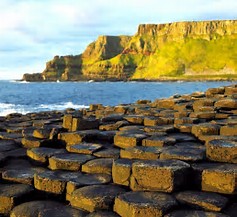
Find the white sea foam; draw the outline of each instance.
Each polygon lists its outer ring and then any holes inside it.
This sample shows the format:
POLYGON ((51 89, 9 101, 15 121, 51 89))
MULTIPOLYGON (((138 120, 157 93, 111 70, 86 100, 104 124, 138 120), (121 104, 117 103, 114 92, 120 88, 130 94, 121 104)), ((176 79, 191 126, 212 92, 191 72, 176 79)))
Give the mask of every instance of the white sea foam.
POLYGON ((64 102, 66 103, 56 104, 42 104, 39 106, 39 110, 43 110, 41 109, 46 110, 44 109, 51 110, 64 110, 68 108, 80 109, 83 108, 88 108, 88 106, 76 104, 74 104, 71 102, 64 102))
POLYGON ((19 113, 24 114, 28 113, 33 112, 47 111, 58 110, 62 111, 68 108, 80 109, 83 108, 88 108, 88 106, 76 104, 74 104, 71 102, 64 102, 66 103, 56 104, 42 104, 37 106, 31 107, 30 107, 26 105, 17 105, 4 103, 0 103, 0 116, 5 116, 12 113, 19 113))
POLYGON ((4 116, 12 113, 18 113, 25 114, 29 112, 27 109, 28 108, 21 105, 16 105, 8 103, 0 103, 0 116, 4 116))

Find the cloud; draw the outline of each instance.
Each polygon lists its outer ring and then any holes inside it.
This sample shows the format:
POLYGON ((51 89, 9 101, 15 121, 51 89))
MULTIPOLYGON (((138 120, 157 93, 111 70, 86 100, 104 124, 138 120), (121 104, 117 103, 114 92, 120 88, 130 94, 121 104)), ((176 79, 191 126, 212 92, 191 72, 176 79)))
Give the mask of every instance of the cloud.
POLYGON ((177 21, 190 20, 225 19, 236 19, 237 0, 164 0, 121 0, 117 1, 103 0, 43 0, 39 1, 31 0, 1 0, 0 5, 0 44, 0 79, 8 77, 3 71, 12 71, 15 77, 19 78, 24 73, 43 70, 46 61, 52 59, 54 55, 59 55, 76 54, 80 53, 85 49, 86 45, 96 39, 100 35, 106 34, 111 35, 127 34, 131 35, 135 33, 138 25, 141 23, 161 23, 177 21))

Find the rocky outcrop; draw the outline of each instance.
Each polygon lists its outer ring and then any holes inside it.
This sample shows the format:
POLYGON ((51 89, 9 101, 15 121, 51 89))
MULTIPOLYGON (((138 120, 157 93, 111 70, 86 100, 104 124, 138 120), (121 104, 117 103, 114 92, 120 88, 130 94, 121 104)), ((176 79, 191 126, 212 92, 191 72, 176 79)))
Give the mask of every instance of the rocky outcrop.
POLYGON ((237 84, 225 87, 211 88, 205 92, 196 92, 189 95, 176 95, 166 99, 158 99, 152 102, 148 100, 139 100, 135 103, 116 106, 104 106, 100 104, 92 104, 89 108, 80 110, 68 109, 64 111, 52 111, 22 115, 18 114, 11 114, 0 119, 0 216, 115 216, 128 217, 191 216, 208 216, 235 217, 237 210, 237 185, 236 181, 237 167, 237 84))
POLYGON ((237 46, 237 20, 227 20, 225 21, 179 22, 163 24, 143 24, 139 25, 137 33, 133 36, 99 36, 97 40, 91 43, 82 54, 74 56, 55 56, 54 59, 46 63, 46 68, 42 73, 42 78, 32 75, 24 75, 22 79, 30 81, 35 80, 53 81, 60 80, 64 81, 77 80, 123 80, 142 79, 146 80, 165 79, 221 79, 230 79, 237 78, 237 64, 235 59, 237 46))

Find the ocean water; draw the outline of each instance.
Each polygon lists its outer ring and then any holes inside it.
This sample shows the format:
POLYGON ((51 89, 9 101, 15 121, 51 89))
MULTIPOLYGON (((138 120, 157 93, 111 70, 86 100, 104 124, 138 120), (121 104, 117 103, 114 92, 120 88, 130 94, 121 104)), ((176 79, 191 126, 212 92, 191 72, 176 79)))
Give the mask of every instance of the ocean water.
POLYGON ((77 109, 84 108, 92 104, 100 103, 104 105, 115 105, 132 103, 139 99, 145 99, 154 100, 158 98, 163 98, 171 96, 175 94, 189 94, 198 91, 204 91, 209 88, 233 84, 236 82, 53 82, 45 83, 37 82, 33 83, 12 81, 0 81, 0 117, 14 112, 25 114, 25 113, 42 111, 59 110, 63 110, 67 108, 73 108, 77 109))

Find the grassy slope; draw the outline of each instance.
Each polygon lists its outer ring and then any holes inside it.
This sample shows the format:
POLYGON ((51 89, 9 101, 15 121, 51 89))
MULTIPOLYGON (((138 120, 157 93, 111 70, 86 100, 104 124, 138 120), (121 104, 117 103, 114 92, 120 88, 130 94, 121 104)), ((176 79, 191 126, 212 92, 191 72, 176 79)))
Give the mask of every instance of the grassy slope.
POLYGON ((143 34, 141 35, 138 34, 132 37, 123 36, 113 37, 106 37, 102 36, 96 41, 90 44, 86 50, 82 55, 74 56, 67 56, 54 59, 48 62, 46 74, 50 77, 60 78, 64 72, 68 71, 71 76, 76 76, 81 73, 86 76, 96 77, 115 78, 121 79, 128 77, 132 79, 145 79, 147 80, 158 79, 232 79, 237 78, 237 35, 226 36, 212 35, 212 39, 208 40, 201 36, 194 38, 189 37, 184 39, 179 40, 173 39, 171 34, 169 41, 156 35, 143 34))
MULTIPOLYGON (((152 50, 150 55, 136 54, 121 54, 107 61, 107 64, 130 65, 137 67, 131 79, 158 79, 162 77, 181 78, 202 78, 204 79, 209 77, 212 78, 236 77, 237 75, 233 75, 233 71, 237 72, 237 37, 233 35, 231 36, 217 37, 209 41, 205 39, 198 39, 188 38, 184 41, 176 42, 169 42, 165 43, 158 49, 152 50)), ((150 50, 149 44, 148 43, 146 50, 150 50)))

